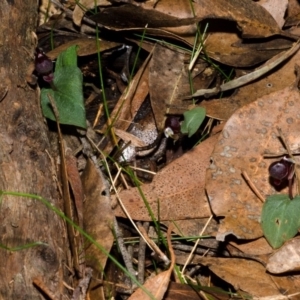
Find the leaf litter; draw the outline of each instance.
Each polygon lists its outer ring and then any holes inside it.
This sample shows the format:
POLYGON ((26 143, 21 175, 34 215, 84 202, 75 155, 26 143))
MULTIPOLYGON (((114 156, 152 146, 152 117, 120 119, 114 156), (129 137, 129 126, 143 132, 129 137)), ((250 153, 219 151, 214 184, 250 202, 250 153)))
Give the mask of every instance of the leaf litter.
MULTIPOLYGON (((128 256, 122 258, 125 262, 138 260, 141 265, 147 265, 148 274, 158 272, 143 286, 158 299, 166 298, 176 288, 170 282, 174 262, 180 268, 189 260, 187 251, 195 251, 184 273, 177 273, 176 277, 196 287, 197 297, 214 299, 252 296, 256 299, 283 299, 299 297, 299 278, 298 237, 282 241, 280 249, 274 252, 272 242, 264 237, 261 224, 263 203, 258 199, 242 175, 245 171, 258 191, 266 198, 271 195, 288 194, 287 186, 277 190, 271 184, 268 172, 268 165, 287 152, 278 136, 277 127, 281 129, 285 139, 295 155, 296 163, 300 143, 298 130, 300 119, 299 95, 294 68, 299 62, 298 28, 300 5, 295 1, 257 1, 245 0, 187 1, 97 1, 97 10, 94 1, 87 0, 63 5, 53 1, 65 13, 38 28, 39 45, 47 51, 50 43, 45 37, 53 27, 55 47, 46 54, 53 59, 70 46, 78 45, 78 64, 88 85, 84 87, 85 101, 91 103, 93 119, 87 113, 88 127, 87 134, 64 132, 65 144, 75 153, 85 196, 82 207, 82 193, 74 163, 67 165, 73 203, 79 222, 108 251, 115 251, 112 219, 117 217, 126 238, 132 241, 136 231, 128 225, 127 218, 151 224, 148 235, 167 253, 174 247, 173 263, 169 269, 156 258, 157 270, 146 255, 143 259, 135 254, 138 250, 137 243, 126 247, 128 256), (162 138, 166 118, 173 115, 181 122, 196 108, 206 110, 206 119, 193 126, 193 134, 186 128, 174 140, 162 138), (130 160, 124 159, 126 147, 146 147, 150 143, 148 152, 135 151, 130 160), (189 66, 198 44, 202 51, 190 73, 189 66), (173 226, 172 246, 164 243, 166 236, 170 239, 170 226, 173 226), (153 140, 143 139, 149 130, 157 133, 153 140), (100 36, 98 44, 93 36, 97 24, 100 36), (191 236, 200 243, 192 250, 191 236), (110 181, 111 191, 105 185, 104 173, 110 181), (220 135, 211 134, 217 128, 222 128, 220 135), (212 213, 214 217, 210 224, 206 224, 212 213), (98 51, 103 63, 99 68, 98 51), (117 204, 120 199, 126 212, 117 204), (179 157, 170 163, 168 157, 179 157), (150 171, 151 176, 139 176, 150 171), (275 67, 274 61, 283 58, 275 67), (169 227, 168 236, 163 227, 169 227), (111 210, 109 200, 115 206, 111 210), (148 109, 153 117, 149 118, 148 109)), ((89 299, 102 299, 132 292, 131 299, 146 299, 145 290, 141 287, 134 293, 131 289, 131 279, 111 264, 105 255, 92 245, 85 245, 85 266, 93 267, 95 277, 88 292, 89 299), (110 282, 117 284, 112 290, 110 282)), ((80 256, 81 248, 71 254, 80 256)), ((117 243, 123 243, 121 239, 117 238, 117 243)))

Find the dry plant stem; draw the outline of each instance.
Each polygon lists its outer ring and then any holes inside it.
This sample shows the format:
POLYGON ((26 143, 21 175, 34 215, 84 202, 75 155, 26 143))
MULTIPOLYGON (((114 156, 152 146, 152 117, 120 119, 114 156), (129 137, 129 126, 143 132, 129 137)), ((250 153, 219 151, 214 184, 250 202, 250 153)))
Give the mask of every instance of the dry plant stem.
MULTIPOLYGON (((185 252, 191 252, 193 248, 193 246, 181 244, 174 244, 173 247, 176 251, 177 250, 185 252)), ((207 254, 208 253, 212 254, 210 255, 214 255, 216 254, 216 250, 211 249, 207 249, 197 248, 194 252, 194 254, 198 255, 202 255, 203 256, 207 254)))
POLYGON ((156 172, 151 171, 141 168, 130 165, 130 166, 133 170, 140 171, 146 173, 153 174, 151 175, 156 175, 156 172))
MULTIPOLYGON (((147 245, 145 241, 140 236, 138 255, 138 281, 142 284, 144 283, 145 273, 145 259, 146 245, 147 245)), ((145 230, 147 232, 149 228, 149 222, 144 222, 143 225, 139 222, 137 222, 137 226, 140 227, 142 226, 145 230)))
MULTIPOLYGON (((292 152, 289 146, 289 145, 284 138, 283 135, 281 128, 277 127, 277 130, 280 138, 284 145, 286 149, 288 154, 293 161, 295 161, 294 157, 293 156, 292 152)), ((298 195, 300 191, 300 173, 298 168, 296 164, 295 165, 295 172, 297 180, 297 183, 298 195)), ((291 179, 290 181, 289 179, 289 185, 290 183, 291 179)))
POLYGON ((216 94, 225 91, 237 88, 251 82, 260 77, 268 72, 273 69, 286 59, 290 57, 299 50, 300 46, 299 42, 300 40, 299 40, 293 45, 294 46, 282 54, 279 54, 279 56, 276 60, 272 61, 266 65, 266 64, 260 68, 251 73, 245 75, 233 80, 226 83, 220 86, 210 89, 202 89, 197 91, 192 95, 185 98, 186 99, 192 99, 190 98, 206 95, 206 96, 216 94))
POLYGON ((243 169, 241 174, 242 174, 244 179, 254 193, 261 201, 263 203, 265 202, 265 198, 262 195, 258 190, 250 178, 248 174, 245 170, 244 171, 243 169))
POLYGON ((99 121, 102 113, 103 111, 103 105, 101 102, 98 107, 97 113, 93 123, 92 127, 95 128, 99 121))
MULTIPOLYGON (((132 258, 129 254, 125 246, 123 237, 119 229, 119 227, 116 218, 114 218, 114 230, 116 237, 117 242, 123 259, 128 272, 135 278, 136 278, 136 272, 133 267, 132 262, 132 258)), ((134 282, 130 282, 132 283, 132 289, 135 289, 136 286, 134 282)))
POLYGON ((203 43, 199 46, 195 54, 195 55, 189 65, 188 69, 190 72, 193 68, 202 50, 204 45, 205 45, 207 39, 205 39, 203 43))
POLYGON ((43 278, 37 277, 33 279, 33 284, 41 291, 46 295, 48 296, 50 300, 58 300, 58 299, 49 289, 44 283, 42 279, 43 278))
POLYGON ((140 226, 139 225, 139 229, 141 233, 142 233, 144 237, 147 241, 147 243, 151 245, 152 252, 153 251, 154 251, 164 263, 165 265, 169 265, 170 261, 168 257, 163 253, 155 243, 148 235, 149 234, 145 231, 144 227, 140 226))
MULTIPOLYGON (((113 189, 113 186, 115 186, 119 176, 121 173, 121 168, 117 168, 118 171, 117 174, 116 174, 114 179, 112 183, 111 184, 110 191, 114 190, 113 189)), ((119 166, 117 164, 114 165, 119 166)))
MULTIPOLYGON (((118 173, 120 177, 122 182, 126 189, 130 188, 129 187, 125 178, 122 172, 122 170, 117 163, 114 163, 118 170, 118 173)), ((117 180, 118 177, 116 176, 115 180, 117 180)))
MULTIPOLYGON (((185 270, 185 269, 191 260, 194 253, 201 239, 197 239, 190 254, 189 255, 185 264, 182 269, 181 273, 184 274, 185 270)), ((199 235, 199 236, 203 235, 208 225, 212 219, 213 217, 213 215, 211 215, 203 228, 199 235)))
MULTIPOLYGON (((114 191, 119 202, 119 203, 123 210, 125 214, 134 227, 140 235, 142 238, 143 236, 136 225, 133 221, 128 212, 122 201, 119 196, 119 194, 115 186, 116 185, 112 185, 114 191)), ((107 163, 105 155, 103 153, 91 139, 87 136, 87 137, 89 141, 95 148, 102 157, 103 160, 105 164, 105 166, 108 172, 109 177, 111 182, 113 182, 113 179, 111 173, 109 169, 108 163, 107 163)), ((147 243, 146 239, 145 241, 149 247, 149 248, 153 250, 150 244, 147 243)))

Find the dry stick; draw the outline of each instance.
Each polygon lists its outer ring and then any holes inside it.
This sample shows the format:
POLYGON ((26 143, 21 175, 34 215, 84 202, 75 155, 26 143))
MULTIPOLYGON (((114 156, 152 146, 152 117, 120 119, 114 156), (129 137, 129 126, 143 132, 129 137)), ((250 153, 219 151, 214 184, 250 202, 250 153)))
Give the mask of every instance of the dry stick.
MULTIPOLYGON (((187 259, 184 266, 183 267, 181 273, 184 274, 185 269, 190 261, 191 261, 193 255, 201 239, 199 239, 201 238, 197 239, 192 250, 187 259)), ((203 234, 205 231, 208 225, 212 219, 213 217, 213 215, 211 215, 203 228, 199 235, 199 236, 203 235, 203 234)))
MULTIPOLYGON (((289 145, 284 138, 283 135, 281 128, 277 127, 277 130, 280 138, 286 149, 288 154, 293 161, 295 161, 294 157, 293 156, 292 152, 289 146, 289 145)), ((298 194, 300 190, 300 173, 298 169, 296 163, 294 169, 295 171, 298 184, 297 183, 298 190, 298 194)))
POLYGON ((154 249, 151 251, 154 251, 164 263, 165 265, 169 265, 170 261, 168 257, 164 254, 156 244, 148 235, 148 234, 144 228, 145 227, 139 226, 139 231, 143 233, 143 236, 146 240, 148 242, 146 243, 151 245, 151 249, 154 249))
MULTIPOLYGON (((143 238, 140 237, 139 240, 138 260, 138 281, 142 284, 144 283, 145 263, 145 258, 146 244, 143 238)), ((144 226, 143 227, 147 233, 149 229, 149 222, 144 222, 144 224, 143 225, 139 222, 137 222, 137 226, 142 226, 144 226)))
POLYGON ((186 99, 190 99, 194 97, 198 97, 200 96, 214 94, 225 91, 237 88, 251 82, 265 74, 276 67, 277 66, 282 62, 291 56, 299 50, 300 46, 300 40, 293 44, 295 45, 282 54, 282 53, 279 54, 277 59, 265 65, 251 73, 245 75, 233 80, 226 83, 220 86, 210 89, 202 89, 197 91, 192 95, 184 98, 186 99))
MULTIPOLYGON (((114 218, 114 230, 116 237, 117 242, 123 259, 128 272, 135 278, 136 278, 136 272, 133 267, 132 262, 132 258, 129 254, 125 246, 123 237, 118 225, 116 218, 114 218)), ((132 280, 131 282, 133 291, 135 289, 136 285, 132 280)))
POLYGON ((244 179, 254 193, 261 201, 263 204, 265 201, 265 199, 262 195, 258 190, 248 175, 248 173, 244 170, 242 170, 242 174, 244 179))

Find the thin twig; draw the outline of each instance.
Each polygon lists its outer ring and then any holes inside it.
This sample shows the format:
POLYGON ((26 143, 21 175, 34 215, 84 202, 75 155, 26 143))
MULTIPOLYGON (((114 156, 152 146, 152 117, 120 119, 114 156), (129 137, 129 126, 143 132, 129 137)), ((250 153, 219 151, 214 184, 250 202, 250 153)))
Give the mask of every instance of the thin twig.
MULTIPOLYGON (((191 260, 193 255, 194 255, 194 253, 201 239, 199 239, 201 238, 197 239, 190 254, 189 255, 182 269, 181 273, 184 274, 185 269, 191 260)), ((211 215, 203 228, 199 235, 202 236, 204 233, 208 225, 212 219, 213 217, 213 215, 211 215)))
MULTIPOLYGON (((114 230, 116 237, 116 238, 118 245, 119 248, 127 270, 135 279, 136 277, 136 272, 133 267, 132 263, 132 259, 127 250, 125 246, 123 237, 120 231, 116 218, 114 218, 114 230)), ((132 280, 132 289, 136 288, 135 287, 135 284, 132 280)))
POLYGON ((165 265, 169 265, 170 261, 168 257, 163 253, 153 240, 149 237, 147 232, 145 231, 144 227, 140 226, 139 225, 139 229, 141 233, 142 233, 144 238, 145 238, 148 245, 150 244, 151 246, 152 251, 154 251, 164 263, 165 265))
MULTIPOLYGON (((145 273, 145 257, 146 247, 147 245, 143 238, 140 237, 138 255, 138 281, 142 284, 144 283, 145 273)), ((144 222, 144 224, 143 225, 138 223, 137 221, 137 226, 143 226, 143 227, 145 230, 147 232, 149 228, 149 222, 144 222)))
POLYGON ((242 170, 242 174, 244 179, 247 183, 256 196, 260 199, 263 204, 265 201, 265 199, 262 195, 258 190, 248 175, 248 173, 244 170, 242 170))

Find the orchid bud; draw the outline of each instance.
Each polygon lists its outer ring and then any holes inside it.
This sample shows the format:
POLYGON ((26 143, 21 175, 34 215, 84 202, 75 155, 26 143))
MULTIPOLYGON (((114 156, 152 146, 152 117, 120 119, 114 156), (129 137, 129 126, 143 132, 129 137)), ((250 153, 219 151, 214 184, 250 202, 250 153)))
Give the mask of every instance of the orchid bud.
MULTIPOLYGON (((36 52, 35 63, 35 69, 39 76, 40 75, 48 75, 52 73, 53 71, 53 63, 52 61, 44 52, 37 48, 36 52)), ((53 76, 52 74, 52 78, 53 80, 53 76)))

